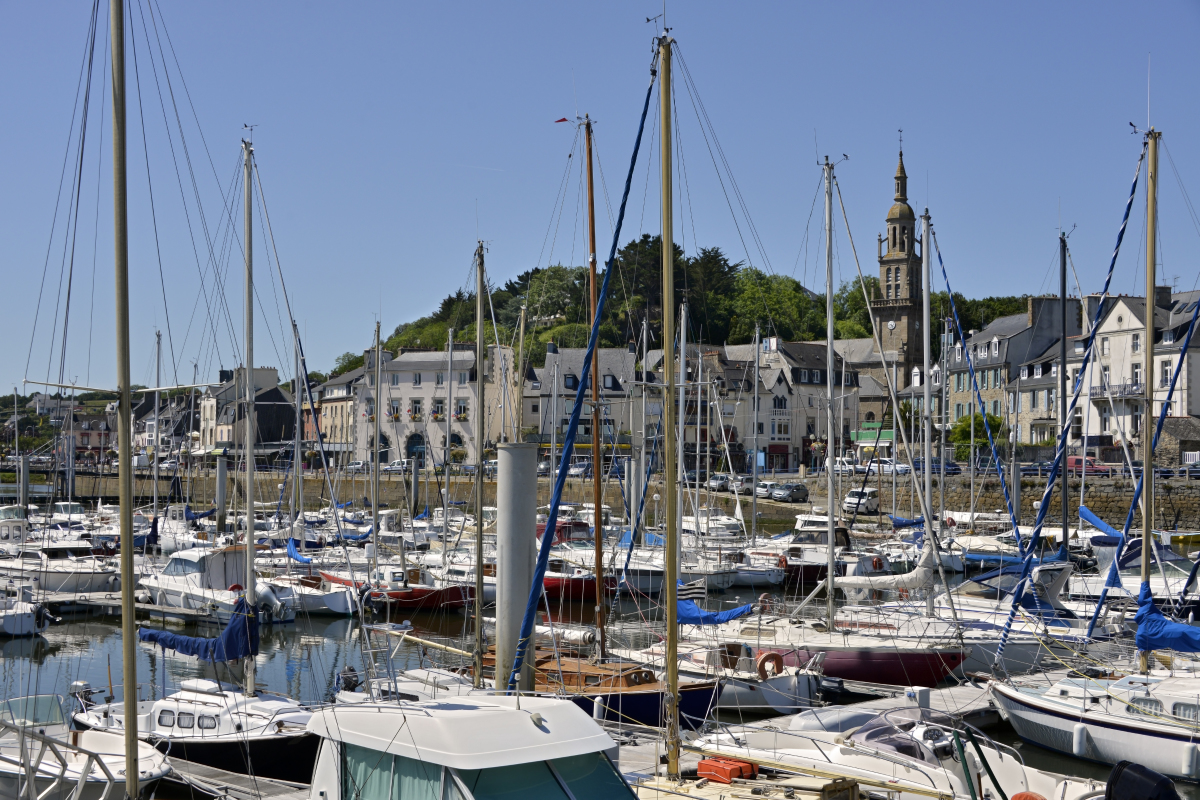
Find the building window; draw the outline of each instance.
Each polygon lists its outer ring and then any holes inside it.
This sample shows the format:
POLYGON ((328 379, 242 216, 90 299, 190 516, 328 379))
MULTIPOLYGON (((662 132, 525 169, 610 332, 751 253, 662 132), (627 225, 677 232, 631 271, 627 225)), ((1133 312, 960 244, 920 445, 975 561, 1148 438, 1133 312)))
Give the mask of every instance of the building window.
POLYGON ((1175 341, 1175 332, 1172 330, 1164 330, 1162 338, 1163 344, 1173 344, 1175 341))
POLYGON ((785 397, 775 396, 773 399, 773 408, 778 409, 787 409, 787 400, 785 397))
POLYGON ((1108 356, 1110 351, 1109 344, 1109 337, 1101 337, 1101 355, 1108 356))
POLYGON ((568 373, 564 375, 564 388, 568 390, 574 390, 578 389, 579 383, 578 377, 572 373, 568 373))
POLYGON ((532 403, 531 406, 531 413, 535 414, 539 413, 539 404, 537 403, 532 403))
POLYGON ((458 372, 458 381, 459 385, 466 385, 469 380, 469 372, 458 372))
POLYGON ((889 284, 887 287, 887 299, 892 299, 892 286, 889 284))
POLYGON ((1028 379, 1028 367, 1024 365, 1021 368, 1020 375, 1021 379, 1028 379))
POLYGON ((1039 406, 1039 390, 1034 390, 1030 392, 1031 404, 1031 410, 1037 410, 1039 406))
POLYGON ((1172 369, 1172 361, 1168 359, 1162 362, 1161 364, 1160 387, 1168 387, 1170 384, 1172 369))
POLYGON ((1136 410, 1132 413, 1131 420, 1131 436, 1139 436, 1141 425, 1141 414, 1140 410, 1136 410))
POLYGON ((1051 367, 1051 376, 1053 377, 1057 377, 1057 364, 1052 364, 1051 367))
POLYGON ((809 380, 809 371, 806 369, 802 369, 800 372, 800 383, 807 383, 809 380))
POLYGON ((993 339, 991 345, 992 343, 992 356, 999 356, 999 343, 998 339, 993 339))
POLYGON ((421 385, 421 373, 415 371, 413 374, 412 386, 416 387, 421 385))
POLYGON ((440 386, 444 384, 445 380, 445 373, 441 372, 435 372, 435 385, 440 386))
POLYGON ((1033 369, 1033 378, 1041 378, 1043 374, 1043 368, 1041 364, 1036 364, 1033 369))
POLYGON ((391 412, 392 416, 398 416, 400 412, 400 400, 394 398, 391 402, 391 412))
POLYGON ((389 377, 391 386, 399 386, 399 373, 391 373, 389 377))
POLYGON ((605 374, 603 380, 603 386, 605 390, 612 391, 620 391, 621 388, 616 376, 611 374, 605 374))
POLYGON ((999 400, 992 400, 992 412, 993 416, 1000 416, 1001 412, 1001 404, 999 400))
POLYGON ((1070 435, 1073 440, 1080 440, 1082 437, 1082 409, 1077 407, 1073 413, 1072 418, 1070 435))
POLYGON ((1053 388, 1047 389, 1046 398, 1047 406, 1046 404, 1047 411, 1053 411, 1055 404, 1055 391, 1053 388))
POLYGON ((1110 431, 1111 425, 1111 411, 1107 406, 1103 406, 1101 410, 1101 431, 1106 432, 1110 431))
POLYGON ((956 421, 964 416, 964 405, 961 403, 956 403, 954 407, 954 420, 956 421))
POLYGON ((1074 345, 1074 352, 1077 354, 1082 354, 1084 351, 1084 341, 1076 341, 1074 345))
POLYGON ((814 407, 814 402, 813 398, 810 394, 808 397, 808 407, 814 407))
POLYGON ((435 419, 441 417, 445 412, 445 401, 442 399, 435 399, 432 404, 432 411, 435 419))
POLYGON ((764 432, 764 423, 758 423, 757 426, 757 431, 759 435, 763 434, 764 432))
POLYGON ((1142 365, 1137 363, 1132 365, 1131 378, 1132 384, 1136 386, 1142 384, 1142 365))
POLYGON ((1131 348, 1132 352, 1136 353, 1140 351, 1140 333, 1134 332, 1131 337, 1131 348))
POLYGON ((1102 369, 1102 386, 1108 386, 1110 378, 1110 370, 1108 366, 1104 366, 1102 369))
POLYGON ((886 280, 889 284, 890 283, 892 279, 892 270, 890 267, 886 269, 886 280))
POLYGON ((806 425, 807 436, 811 437, 815 435, 815 430, 813 422, 809 421, 806 425))
POLYGON ((963 353, 962 350, 962 344, 960 343, 956 345, 955 352, 955 358, 956 362, 961 362, 963 353))
POLYGON ((1077 368, 1072 370, 1071 376, 1071 380, 1072 386, 1078 385, 1079 379, 1080 369, 1077 368))
POLYGON ((375 378, 373 374, 368 374, 368 386, 374 387, 375 383, 375 378))
POLYGON ((410 414, 415 417, 419 417, 422 413, 422 400, 418 398, 414 398, 410 400, 410 414))

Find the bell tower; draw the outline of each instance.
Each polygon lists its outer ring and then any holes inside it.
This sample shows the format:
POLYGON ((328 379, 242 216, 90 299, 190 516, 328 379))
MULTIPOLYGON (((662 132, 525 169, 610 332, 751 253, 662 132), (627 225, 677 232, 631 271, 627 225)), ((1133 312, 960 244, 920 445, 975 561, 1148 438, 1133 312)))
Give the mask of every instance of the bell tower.
POLYGON ((886 217, 886 234, 878 237, 877 246, 878 251, 880 296, 872 300, 872 308, 881 328, 881 339, 885 352, 894 352, 898 363, 898 384, 905 386, 911 382, 911 368, 920 361, 919 315, 921 304, 921 258, 917 241, 917 219, 907 200, 907 178, 901 149, 894 181, 894 201, 886 217))

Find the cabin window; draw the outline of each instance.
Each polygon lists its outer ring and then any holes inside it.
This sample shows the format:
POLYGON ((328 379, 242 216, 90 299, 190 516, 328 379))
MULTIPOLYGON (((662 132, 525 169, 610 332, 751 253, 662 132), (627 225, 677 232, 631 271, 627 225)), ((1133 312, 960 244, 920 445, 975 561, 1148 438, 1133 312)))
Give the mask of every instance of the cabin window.
POLYGON ((180 712, 177 716, 177 726, 182 729, 193 729, 195 716, 192 712, 180 712))
POLYGON ((438 800, 442 793, 443 770, 440 766, 347 743, 342 749, 342 797, 364 800, 388 800, 392 798, 403 798, 407 800, 438 800))
POLYGON ((1158 700, 1152 697, 1132 697, 1127 708, 1127 713, 1132 714, 1161 714, 1164 710, 1163 704, 1158 700))
POLYGON ((163 572, 164 575, 173 576, 181 576, 193 574, 198 574, 204 571, 202 566, 199 562, 180 558, 176 558, 170 560, 163 572))
POLYGON ((217 728, 217 718, 214 716, 200 715, 197 720, 199 728, 203 730, 212 730, 217 728))
POLYGON ((1193 722, 1197 720, 1199 707, 1195 704, 1185 703, 1174 703, 1172 707, 1172 715, 1180 719, 1193 722))
POLYGON ((159 713, 157 723, 158 727, 169 728, 174 726, 175 716, 175 712, 170 710, 164 710, 159 713))

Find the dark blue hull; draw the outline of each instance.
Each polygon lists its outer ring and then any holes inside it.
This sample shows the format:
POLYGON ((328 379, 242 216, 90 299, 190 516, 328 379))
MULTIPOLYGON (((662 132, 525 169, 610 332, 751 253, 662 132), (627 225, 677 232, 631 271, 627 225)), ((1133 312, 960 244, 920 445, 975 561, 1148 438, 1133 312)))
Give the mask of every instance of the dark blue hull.
MULTIPOLYGON (((611 722, 658 727, 664 727, 664 691, 646 690, 570 696, 572 701, 595 719, 611 722)), ((684 684, 680 685, 680 725, 682 729, 695 730, 702 726, 717 703, 723 685, 719 681, 684 684)))

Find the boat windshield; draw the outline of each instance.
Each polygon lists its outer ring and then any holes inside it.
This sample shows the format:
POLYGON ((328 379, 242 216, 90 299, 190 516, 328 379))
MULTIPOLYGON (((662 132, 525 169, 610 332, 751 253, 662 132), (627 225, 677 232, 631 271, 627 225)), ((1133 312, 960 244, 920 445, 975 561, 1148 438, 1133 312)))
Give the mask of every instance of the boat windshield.
POLYGON ((20 519, 22 520, 26 519, 26 513, 24 508, 20 506, 9 506, 0 508, 0 520, 20 519))
POLYGON ((547 800, 608 800, 612 798, 634 798, 632 792, 603 753, 598 753, 477 770, 456 770, 398 755, 391 755, 347 743, 344 751, 343 796, 371 800, 399 797, 415 800, 498 800, 516 797, 535 797, 547 800))
POLYGON ((56 695, 38 695, 10 699, 0 704, 0 720, 22 727, 62 725, 66 724, 61 698, 56 695))
POLYGON ((67 503, 56 503, 56 513, 66 515, 84 515, 85 511, 82 505, 78 503, 65 502, 67 503))

